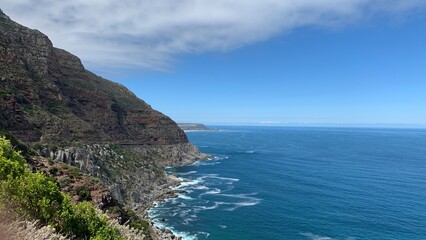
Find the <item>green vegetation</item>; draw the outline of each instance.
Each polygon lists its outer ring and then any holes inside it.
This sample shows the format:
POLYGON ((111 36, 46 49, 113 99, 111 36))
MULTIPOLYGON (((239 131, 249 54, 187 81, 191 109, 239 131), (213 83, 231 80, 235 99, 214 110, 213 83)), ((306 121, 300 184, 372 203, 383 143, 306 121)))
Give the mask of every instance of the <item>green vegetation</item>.
POLYGON ((149 222, 141 218, 132 210, 122 206, 114 205, 107 208, 108 213, 110 214, 124 217, 128 223, 127 225, 132 229, 136 230, 144 234, 145 238, 143 238, 149 240, 153 238, 151 238, 150 233, 149 222))
MULTIPOLYGON (((5 207, 12 208, 20 214, 28 217, 32 219, 38 219, 41 223, 52 226, 58 231, 67 235, 75 237, 79 239, 124 239, 116 228, 109 226, 107 217, 97 211, 91 203, 86 201, 75 204, 71 203, 70 197, 61 192, 56 181, 39 172, 32 173, 20 153, 15 151, 11 146, 11 142, 0 136, 0 199, 2 199, 1 207, 5 207)), ((82 197, 87 197, 83 190, 82 197)))
POLYGON ((80 189, 77 189, 78 194, 79 198, 79 201, 90 201, 92 200, 90 190, 83 186, 81 187, 78 188, 80 189))
MULTIPOLYGON (((151 162, 147 159, 141 159, 141 157, 133 152, 120 145, 116 145, 112 144, 110 146, 112 150, 122 157, 122 161, 123 165, 128 167, 135 168, 142 168, 140 167, 151 169, 155 174, 158 177, 164 176, 164 172, 161 167, 158 166, 155 162, 151 161, 151 162)), ((122 168, 121 166, 120 169, 122 168)))
POLYGON ((0 89, 0 96, 3 95, 13 94, 17 94, 17 89, 15 88, 4 88, 0 89))
POLYGON ((129 209, 125 209, 127 214, 129 215, 131 222, 130 220, 129 227, 136 229, 143 232, 147 239, 150 238, 149 224, 148 221, 144 220, 137 216, 135 212, 129 209))
POLYGON ((3 136, 10 141, 11 145, 15 147, 13 148, 19 151, 24 155, 26 156, 33 153, 33 150, 27 145, 13 136, 13 134, 6 130, 2 129, 0 129, 0 137, 3 136))

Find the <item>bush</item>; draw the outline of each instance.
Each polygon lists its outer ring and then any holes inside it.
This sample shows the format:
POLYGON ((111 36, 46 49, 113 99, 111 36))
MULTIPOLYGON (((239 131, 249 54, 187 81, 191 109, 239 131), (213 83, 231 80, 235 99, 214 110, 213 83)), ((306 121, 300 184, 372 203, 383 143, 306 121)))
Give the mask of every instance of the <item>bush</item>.
POLYGON ((90 190, 85 187, 79 187, 77 190, 79 198, 79 201, 91 201, 92 199, 90 190))
POLYGON ((24 174, 25 170, 26 170, 25 161, 18 152, 14 151, 11 147, 10 142, 4 139, 5 138, 0 138, 0 181, 8 180, 9 179, 13 179, 24 174))
POLYGON ((38 219, 45 224, 54 224, 57 212, 59 211, 63 201, 63 196, 54 180, 48 178, 41 173, 31 173, 27 170, 24 175, 21 176, 2 183, 2 187, 3 193, 7 195, 5 197, 10 199, 10 204, 23 214, 27 215, 32 218, 38 219))
POLYGON ((33 152, 31 148, 27 145, 21 141, 14 137, 12 133, 3 129, 0 129, 0 137, 4 136, 7 140, 8 139, 13 147, 18 150, 24 155, 26 156, 32 154, 33 152))
POLYGON ((85 239, 89 237, 92 239, 106 239, 104 240, 113 239, 122 239, 119 234, 118 230, 108 226, 108 220, 106 216, 102 214, 97 213, 96 210, 90 202, 83 202, 73 205, 67 197, 64 202, 62 211, 61 212, 61 223, 60 227, 64 233, 71 234, 78 238, 83 238, 85 239))
POLYGON ((51 225, 61 232, 82 239, 103 239, 107 240, 118 239, 124 239, 119 234, 118 230, 108 225, 108 220, 106 216, 97 212, 94 206, 89 202, 83 202, 76 204, 72 204, 69 196, 63 194, 60 190, 57 183, 53 178, 49 178, 40 172, 32 173, 26 165, 25 161, 19 153, 13 150, 8 140, 0 137, 0 197, 3 201, 8 202, 8 206, 12 207, 22 214, 41 221, 42 223, 51 225))

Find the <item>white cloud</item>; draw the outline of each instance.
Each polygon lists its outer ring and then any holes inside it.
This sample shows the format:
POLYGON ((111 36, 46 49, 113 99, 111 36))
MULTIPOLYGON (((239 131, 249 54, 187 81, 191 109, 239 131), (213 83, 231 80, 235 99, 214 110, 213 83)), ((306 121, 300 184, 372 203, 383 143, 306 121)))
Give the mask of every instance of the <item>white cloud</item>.
POLYGON ((280 33, 302 26, 310 25, 325 26, 341 26, 355 21, 369 14, 382 11, 392 14, 404 12, 426 5, 425 0, 89 0, 38 0, 2 0, 1 7, 11 18, 22 24, 46 33, 57 47, 63 48, 79 56, 85 63, 102 68, 127 67, 140 67, 154 69, 166 69, 171 65, 176 54, 187 53, 200 53, 208 51, 225 51, 267 39, 280 33))

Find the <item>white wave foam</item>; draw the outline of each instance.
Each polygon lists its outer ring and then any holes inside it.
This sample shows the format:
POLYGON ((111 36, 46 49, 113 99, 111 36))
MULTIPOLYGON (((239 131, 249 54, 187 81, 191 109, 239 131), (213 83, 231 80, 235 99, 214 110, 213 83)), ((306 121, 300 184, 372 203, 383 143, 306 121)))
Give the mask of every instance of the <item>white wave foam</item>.
MULTIPOLYGON (((306 232, 302 233, 299 234, 303 236, 304 236, 309 239, 314 240, 339 240, 336 238, 334 238, 326 236, 317 235, 312 233, 306 232)), ((352 237, 349 237, 345 238, 345 240, 354 240, 357 238, 352 237)))
POLYGON ((204 185, 200 185, 202 186, 196 186, 191 188, 191 189, 198 190, 209 190, 210 188, 204 185))
POLYGON ((256 152, 251 150, 249 151, 245 151, 245 153, 250 154, 252 154, 256 152))
POLYGON ((178 198, 186 200, 193 200, 193 198, 184 194, 178 194, 178 198))
POLYGON ((163 227, 169 229, 175 236, 183 238, 181 239, 184 240, 196 240, 199 238, 195 235, 197 234, 192 235, 188 232, 182 231, 178 231, 171 227, 163 227))
POLYGON ((207 238, 211 235, 209 233, 205 232, 197 232, 196 236, 198 237, 198 235, 204 235, 205 237, 206 238, 207 238))
POLYGON ((185 210, 181 210, 179 213, 179 216, 183 218, 186 217, 187 217, 191 210, 189 209, 185 210))
POLYGON ((205 192, 205 194, 212 194, 210 195, 214 194, 217 194, 221 192, 221 190, 217 188, 216 188, 213 190, 205 192))
POLYGON ((177 174, 177 175, 182 176, 184 176, 194 174, 198 172, 196 171, 188 171, 190 172, 178 173, 177 174))
POLYGON ((206 177, 216 179, 227 181, 236 182, 240 180, 241 179, 235 178, 221 177, 216 174, 209 174, 207 175, 206 176, 206 177))
POLYGON ((237 208, 251 206, 257 205, 260 201, 261 200, 257 199, 255 200, 251 200, 246 202, 236 203, 230 203, 230 205, 234 205, 233 207, 225 209, 225 210, 229 211, 233 211, 237 209, 237 208))
POLYGON ((247 199, 259 199, 251 196, 253 196, 259 194, 255 192, 256 193, 242 194, 218 194, 221 196, 234 198, 247 199))
POLYGON ((191 166, 199 166, 200 162, 200 160, 196 161, 193 163, 189 165, 191 166))
POLYGON ((190 235, 190 233, 186 232, 177 232, 173 234, 179 237, 182 237, 182 240, 196 240, 198 239, 197 236, 190 235))
POLYGON ((254 197, 253 196, 253 195, 257 195, 259 193, 252 193, 248 194, 218 194, 216 195, 226 197, 240 199, 244 200, 241 202, 227 202, 223 204, 229 205, 233 206, 231 207, 223 210, 232 211, 233 211, 241 207, 253 206, 258 204, 260 203, 262 199, 254 197))
POLYGON ((220 164, 220 162, 218 161, 214 161, 214 162, 207 160, 203 161, 197 161, 192 164, 192 165, 197 166, 211 166, 220 164))
POLYGON ((333 238, 325 236, 316 235, 312 233, 301 233, 299 234, 308 238, 308 239, 315 240, 333 240, 333 238))
MULTIPOLYGON (((183 238, 181 239, 184 240, 194 240, 198 239, 197 235, 195 234, 191 234, 188 232, 181 231, 177 231, 173 226, 170 226, 166 223, 168 222, 162 222, 158 219, 157 219, 150 213, 154 212, 152 210, 148 210, 148 212, 150 219, 153 219, 154 225, 157 227, 161 229, 162 228, 169 229, 175 236, 183 238)), ((180 211, 180 215, 182 214, 186 214, 190 211, 188 210, 184 211, 180 211)), ((180 217, 185 217, 184 215, 180 217)))
POLYGON ((200 197, 204 195, 213 195, 221 193, 221 189, 216 188, 213 190, 207 191, 203 193, 202 193, 198 196, 200 197))
POLYGON ((216 160, 216 161, 228 159, 230 157, 228 156, 214 156, 212 160, 216 160))
POLYGON ((228 227, 225 225, 218 225, 220 228, 225 229, 228 227))
POLYGON ((191 225, 191 222, 194 222, 196 220, 193 218, 187 218, 183 220, 183 224, 186 225, 191 225))
POLYGON ((197 206, 195 207, 199 210, 211 210, 216 209, 221 205, 226 204, 228 203, 222 202, 213 202, 215 203, 211 206, 197 206))
POLYGON ((220 160, 228 159, 230 157, 226 156, 214 156, 214 157, 206 159, 207 160, 199 160, 191 164, 191 166, 203 166, 216 165, 221 163, 220 160))
POLYGON ((203 178, 198 178, 194 180, 191 180, 180 178, 182 181, 179 185, 175 187, 171 187, 171 189, 175 190, 179 190, 186 187, 190 186, 197 185, 203 182, 203 178))

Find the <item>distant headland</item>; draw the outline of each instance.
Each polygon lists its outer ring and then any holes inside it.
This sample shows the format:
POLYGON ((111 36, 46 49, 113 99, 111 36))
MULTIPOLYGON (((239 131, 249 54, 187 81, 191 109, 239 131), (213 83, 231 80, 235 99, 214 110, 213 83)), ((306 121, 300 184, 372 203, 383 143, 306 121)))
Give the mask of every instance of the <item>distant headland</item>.
POLYGON ((178 126, 183 130, 186 132, 191 131, 210 131, 213 130, 209 128, 205 125, 200 123, 178 123, 178 126))

